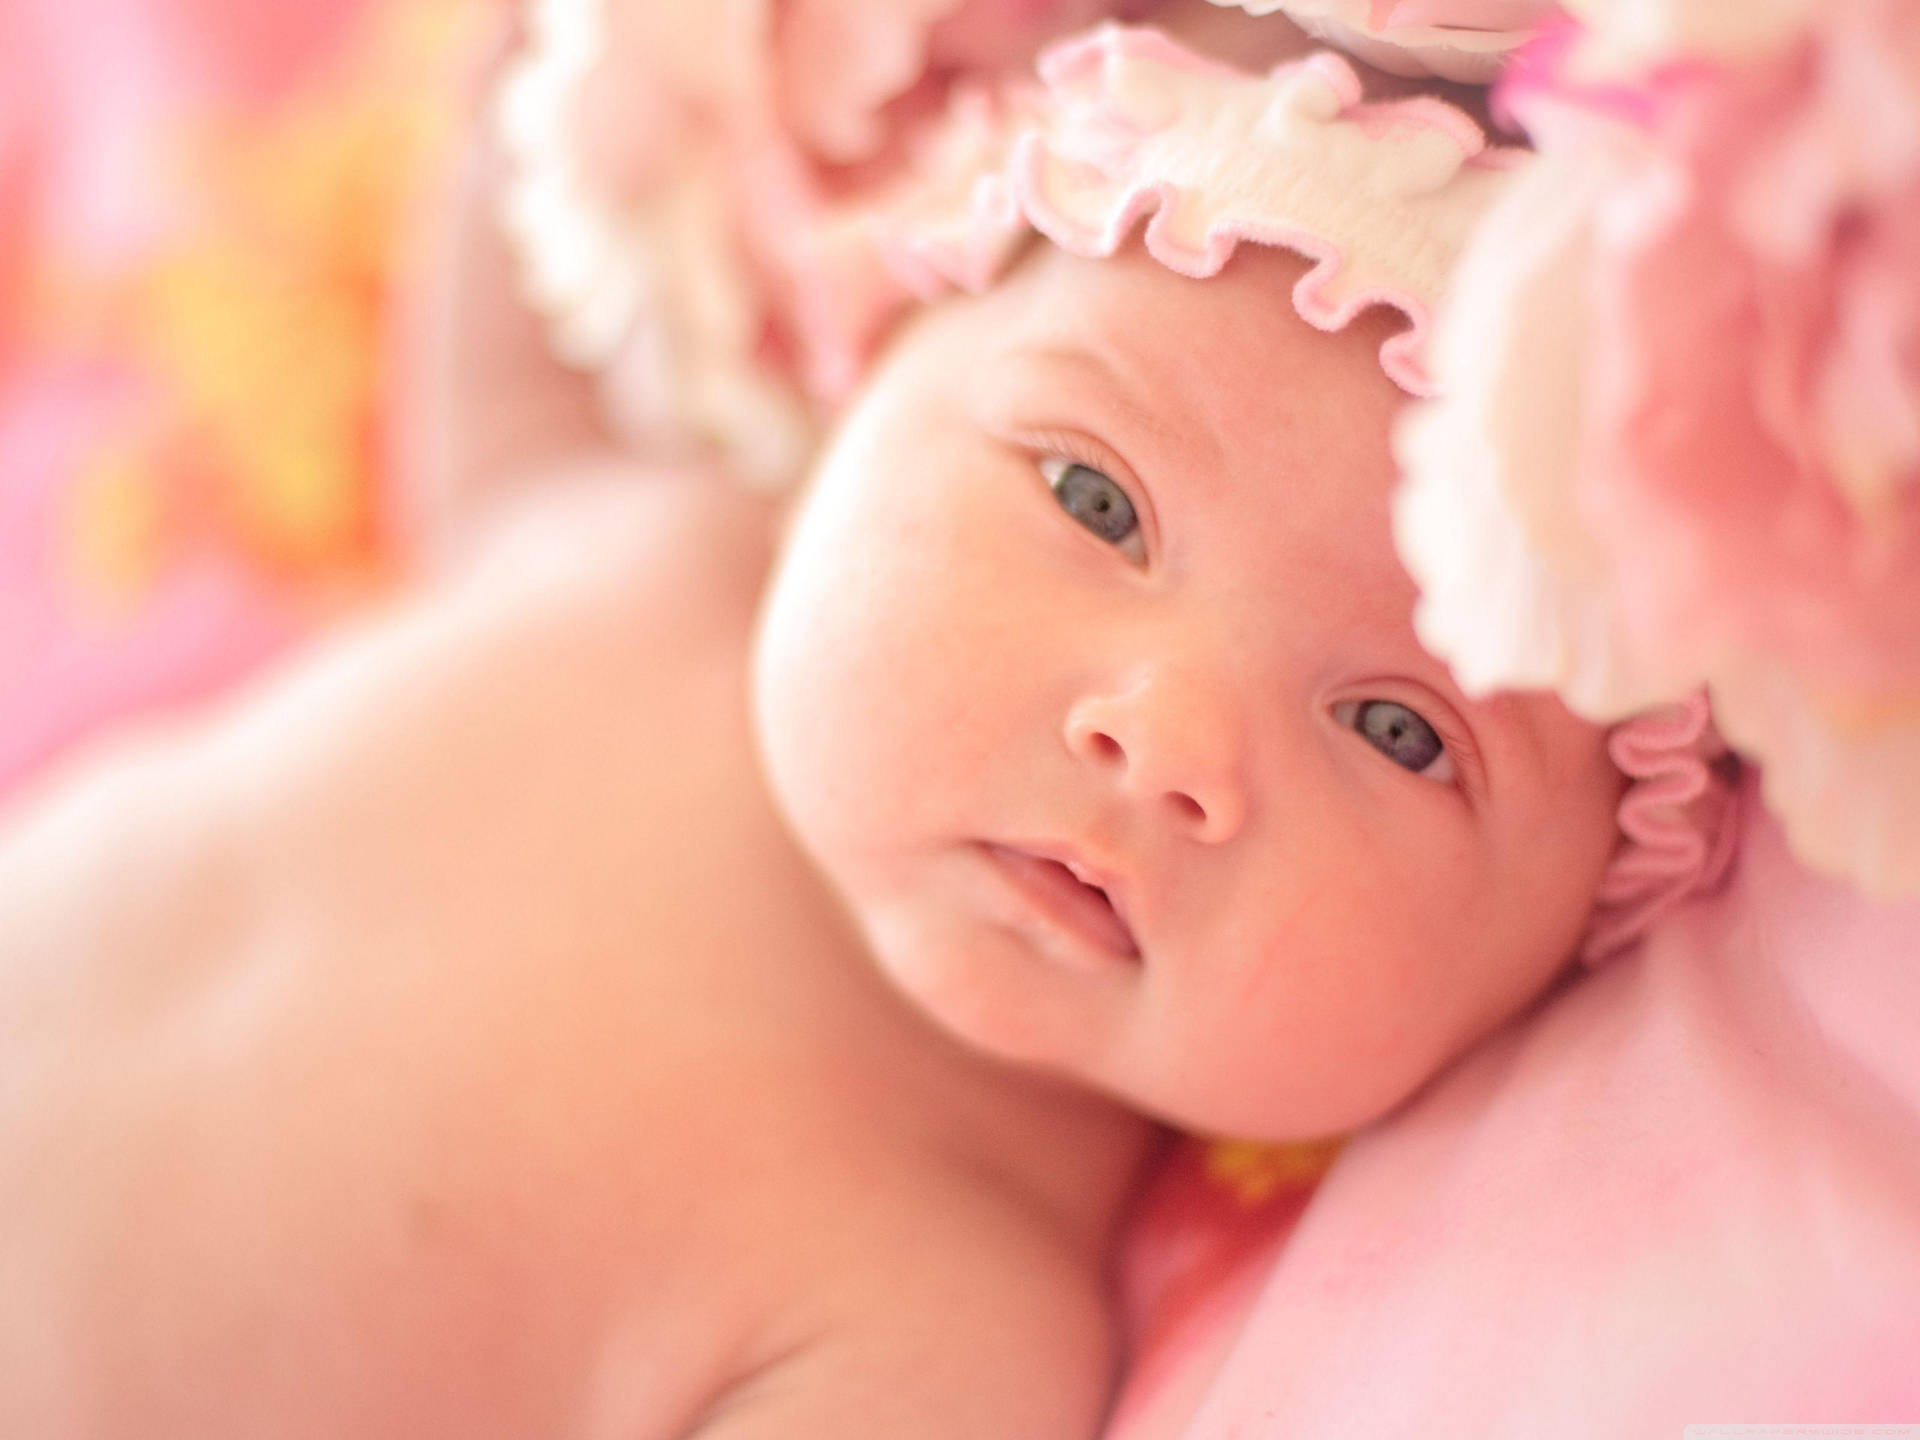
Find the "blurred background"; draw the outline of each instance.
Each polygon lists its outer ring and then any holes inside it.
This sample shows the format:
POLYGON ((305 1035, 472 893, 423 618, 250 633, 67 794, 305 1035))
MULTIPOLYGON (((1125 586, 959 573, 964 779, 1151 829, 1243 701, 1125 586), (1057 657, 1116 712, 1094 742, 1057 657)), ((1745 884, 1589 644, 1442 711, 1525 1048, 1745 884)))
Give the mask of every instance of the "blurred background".
POLYGON ((402 540, 388 454, 398 394, 388 375, 397 297, 406 293, 408 239, 438 184, 495 7, 481 0, 0 0, 0 804, 35 769, 112 719, 193 699, 228 682, 389 578, 402 540))

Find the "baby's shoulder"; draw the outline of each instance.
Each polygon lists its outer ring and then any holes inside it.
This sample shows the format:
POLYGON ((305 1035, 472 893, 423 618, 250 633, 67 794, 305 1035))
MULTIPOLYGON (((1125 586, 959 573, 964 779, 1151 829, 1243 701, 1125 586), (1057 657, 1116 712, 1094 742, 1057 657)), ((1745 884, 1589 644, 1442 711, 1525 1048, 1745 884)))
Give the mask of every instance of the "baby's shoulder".
POLYGON ((304 818, 352 793, 375 794, 445 836, 461 815, 489 825, 587 826, 617 798, 646 812, 656 787, 678 775, 690 745, 717 758, 716 773, 734 775, 746 768, 744 673, 754 610, 772 551, 772 503, 705 474, 643 471, 629 463, 608 461, 548 484, 501 513, 470 550, 397 603, 339 634, 238 707, 233 723, 216 728, 209 747, 221 761, 257 749, 260 801, 304 818), (278 799, 287 790, 300 792, 300 804, 278 799))
POLYGON ((719 632, 738 637, 749 627, 771 559, 779 516, 778 501, 702 469, 641 467, 637 462, 613 459, 586 462, 502 509, 457 558, 455 584, 470 591, 505 588, 526 605, 529 591, 536 597, 530 612, 619 625, 627 636, 706 644, 719 632))
POLYGON ((712 850, 742 826, 768 827, 751 760, 743 691, 747 636, 772 533, 770 504, 706 477, 659 476, 612 469, 546 487, 493 527, 472 555, 274 668, 208 712, 160 722, 115 739, 48 776, 0 819, 0 991, 20 982, 17 954, 59 954, 67 992, 95 966, 121 990, 138 969, 175 975, 187 953, 213 968, 249 970, 266 934, 297 937, 302 952, 358 956, 394 932, 397 905, 423 953, 506 952, 554 930, 544 906, 575 905, 569 931, 640 925, 631 903, 638 836, 665 866, 685 852, 688 825, 706 825, 712 850))

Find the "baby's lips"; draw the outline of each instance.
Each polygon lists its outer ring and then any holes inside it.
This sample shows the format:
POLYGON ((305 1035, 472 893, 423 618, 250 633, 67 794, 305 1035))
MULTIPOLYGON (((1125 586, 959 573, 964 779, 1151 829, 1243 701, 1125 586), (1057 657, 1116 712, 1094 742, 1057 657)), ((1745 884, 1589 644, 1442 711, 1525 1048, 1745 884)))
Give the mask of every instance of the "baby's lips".
POLYGON ((1060 866, 1082 886, 1099 892, 1124 936, 1125 943, 1137 959, 1143 953, 1127 898, 1127 883, 1115 868, 1097 860, 1086 858, 1078 848, 1066 843, 1046 840, 1029 841, 1024 840, 992 845, 992 849, 1060 866))
POLYGON ((1128 936, 1136 955, 1142 952, 1124 895, 1124 884, 1110 871, 1073 861, 1062 861, 1067 869, 1083 884, 1100 891, 1128 936))

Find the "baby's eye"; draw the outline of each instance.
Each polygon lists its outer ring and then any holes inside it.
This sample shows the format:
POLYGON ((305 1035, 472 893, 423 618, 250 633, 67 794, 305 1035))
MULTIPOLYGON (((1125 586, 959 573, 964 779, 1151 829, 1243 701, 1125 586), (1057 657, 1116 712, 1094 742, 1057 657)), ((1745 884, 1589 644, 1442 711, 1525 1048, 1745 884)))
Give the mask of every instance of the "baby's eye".
POLYGON ((1336 705, 1333 712, 1337 721, 1354 729, 1377 750, 1408 771, 1442 783, 1451 783, 1455 776, 1453 760, 1436 731, 1423 717, 1405 705, 1386 700, 1367 700, 1336 705))
POLYGON ((1062 508, 1078 523, 1140 564, 1145 559, 1144 545, 1135 508, 1123 488, 1110 477, 1090 466, 1058 457, 1049 457, 1041 462, 1041 471, 1062 508))

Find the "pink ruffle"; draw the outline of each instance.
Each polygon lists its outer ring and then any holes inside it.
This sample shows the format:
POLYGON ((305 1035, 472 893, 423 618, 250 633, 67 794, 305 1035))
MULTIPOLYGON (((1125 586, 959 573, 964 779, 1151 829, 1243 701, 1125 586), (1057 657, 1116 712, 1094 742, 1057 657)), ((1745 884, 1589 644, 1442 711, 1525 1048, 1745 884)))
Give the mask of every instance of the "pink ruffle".
POLYGON ((1737 808, 1739 789, 1730 755, 1713 730, 1706 696, 1697 694, 1680 703, 1645 712, 1614 727, 1608 738, 1608 754, 1630 782, 1616 812, 1623 840, 1602 879, 1595 910, 1579 953, 1587 964, 1598 964, 1633 947, 1665 912, 1687 897, 1712 890, 1722 881, 1732 857, 1738 833, 1737 808))
POLYGON ((805 150, 833 163, 864 161, 882 153, 900 126, 889 108, 927 83, 958 75, 1006 74, 1024 68, 1043 41, 1097 22, 1115 8, 1108 0, 888 0, 787 0, 777 14, 773 45, 781 113, 805 150))
POLYGON ((1382 346, 1386 373, 1416 394, 1429 388, 1421 352, 1433 295, 1509 162, 1465 115, 1431 98, 1366 104, 1351 66, 1332 54, 1254 74, 1203 59, 1156 32, 1109 29, 1052 50, 1030 80, 1033 48, 1057 27, 1105 9, 1150 7, 1110 0, 995 0, 923 0, 890 9, 854 0, 661 6, 626 0, 538 0, 528 55, 501 91, 501 129, 513 164, 504 213, 527 263, 528 297, 547 314, 559 353, 600 375, 615 429, 655 454, 718 449, 748 478, 784 484, 803 468, 825 414, 847 397, 889 324, 913 301, 989 283, 1032 227, 1082 255, 1108 255, 1144 220, 1147 249, 1183 274, 1213 274, 1243 241, 1288 246, 1316 262, 1293 297, 1309 322, 1333 330, 1373 304, 1399 307, 1413 323, 1382 346))
POLYGON ((1352 66, 1327 51, 1257 76, 1199 57, 1158 32, 1110 26, 1047 51, 1038 66, 1045 91, 1012 141, 1003 173, 984 172, 970 188, 947 187, 959 211, 881 227, 888 261, 921 298, 931 295, 934 280, 974 291, 989 283, 1027 225, 1076 255, 1109 257, 1140 227, 1149 253, 1178 273, 1199 277, 1217 273, 1241 242, 1282 246, 1316 262, 1294 289, 1294 305, 1309 324, 1335 331, 1372 305, 1397 307, 1411 323, 1381 346, 1385 373, 1414 394, 1431 389, 1421 354, 1432 300, 1444 284, 1448 264, 1496 193, 1511 154, 1489 149, 1480 128, 1459 110, 1429 97, 1368 104, 1352 66))
POLYGON ((803 144, 827 160, 844 163, 869 158, 885 144, 881 113, 890 102, 913 87, 927 68, 929 37, 935 25, 958 9, 962 0, 897 0, 885 6, 839 0, 792 0, 778 18, 777 79, 784 114, 803 144))

